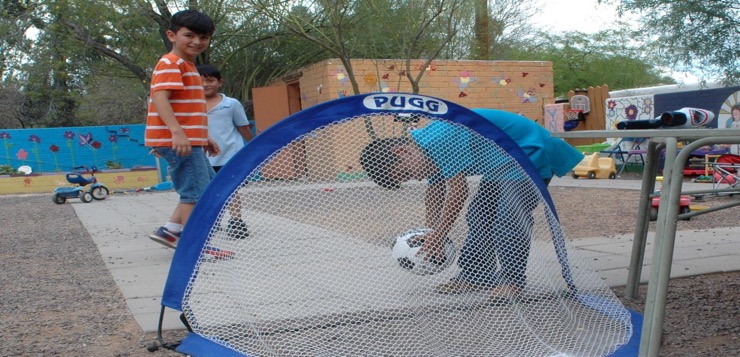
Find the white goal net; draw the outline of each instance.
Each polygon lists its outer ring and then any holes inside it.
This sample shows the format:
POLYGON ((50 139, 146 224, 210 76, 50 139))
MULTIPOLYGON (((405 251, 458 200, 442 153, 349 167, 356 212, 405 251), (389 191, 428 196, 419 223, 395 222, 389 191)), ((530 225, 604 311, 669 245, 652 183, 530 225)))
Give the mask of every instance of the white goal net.
MULTIPOLYGON (((181 282, 183 294, 175 296, 195 334, 207 342, 247 356, 608 356, 627 343, 633 333, 629 313, 565 239, 545 186, 527 169, 528 161, 509 153, 510 149, 457 122, 420 111, 397 112, 379 110, 329 119, 274 148, 259 136, 218 174, 193 216, 180 246, 198 242, 195 248, 179 249, 172 265, 192 263, 181 282), (454 194, 443 173, 463 166, 465 194, 460 212, 446 235, 455 247, 454 263, 434 274, 418 274, 391 254, 396 238, 410 231, 434 225, 441 217, 429 201, 432 187, 442 187, 442 196, 454 194), (403 162, 403 144, 418 147, 429 162, 403 162), (256 153, 249 150, 262 145, 268 150, 254 165, 245 162, 256 153)), ((178 284, 178 278, 171 273, 169 284, 178 284)), ((293 135, 283 131, 265 135, 293 135)))

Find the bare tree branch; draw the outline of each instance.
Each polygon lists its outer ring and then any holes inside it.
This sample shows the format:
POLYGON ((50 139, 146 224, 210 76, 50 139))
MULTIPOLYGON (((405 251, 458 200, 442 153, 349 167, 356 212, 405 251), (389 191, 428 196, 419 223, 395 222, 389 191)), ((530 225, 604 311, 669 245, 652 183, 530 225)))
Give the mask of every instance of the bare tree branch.
POLYGON ((75 38, 90 47, 102 54, 118 62, 134 74, 137 78, 141 80, 144 87, 148 89, 149 77, 145 70, 127 57, 120 54, 119 53, 96 41, 79 25, 60 17, 59 20, 59 24, 70 30, 75 38))

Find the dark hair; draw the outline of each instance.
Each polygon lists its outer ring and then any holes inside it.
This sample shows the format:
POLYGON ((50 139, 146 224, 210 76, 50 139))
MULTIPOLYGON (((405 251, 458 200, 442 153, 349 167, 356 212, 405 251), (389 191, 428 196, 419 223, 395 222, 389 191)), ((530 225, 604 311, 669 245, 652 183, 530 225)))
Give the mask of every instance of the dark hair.
POLYGON ((200 75, 204 77, 215 78, 218 80, 222 79, 220 70, 215 66, 210 64, 200 64, 202 65, 197 65, 196 67, 200 75))
POLYGON ((395 138, 388 138, 375 140, 365 146, 361 153, 360 160, 360 164, 371 179, 380 186, 389 189, 396 189, 400 187, 400 183, 389 175, 390 168, 398 161, 397 156, 393 153, 393 149, 399 146, 411 144, 411 139, 404 137, 397 137, 395 138))
POLYGON ((191 10, 184 10, 174 14, 171 19, 169 29, 171 31, 176 32, 184 27, 198 34, 211 35, 215 32, 215 26, 211 18, 207 15, 199 11, 191 10))

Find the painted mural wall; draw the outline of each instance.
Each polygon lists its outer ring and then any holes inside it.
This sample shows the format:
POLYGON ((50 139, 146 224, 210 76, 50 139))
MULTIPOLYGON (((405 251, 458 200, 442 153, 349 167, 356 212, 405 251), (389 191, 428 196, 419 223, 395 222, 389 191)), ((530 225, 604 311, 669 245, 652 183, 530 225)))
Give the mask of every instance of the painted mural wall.
MULTIPOLYGON (((616 124, 621 121, 651 119, 659 116, 663 113, 684 108, 697 108, 711 111, 715 117, 707 126, 711 128, 721 129, 735 127, 740 127, 740 87, 725 87, 700 90, 685 91, 672 93, 651 94, 617 98, 606 99, 606 129, 611 130, 616 130, 616 124)), ((708 149, 714 151, 726 151, 730 149, 732 153, 739 154, 738 145, 719 145, 718 147, 708 149)))
POLYGON ((616 130, 616 122, 629 120, 652 119, 663 113, 687 107, 704 109, 713 112, 716 118, 707 125, 711 128, 729 128, 735 125, 740 127, 740 87, 726 87, 701 90, 686 91, 670 93, 651 94, 627 97, 607 99, 605 104, 607 109, 606 117, 607 123, 606 128, 610 130, 616 130), (736 114, 733 118, 733 109, 736 114))
POLYGON ((30 166, 34 172, 68 172, 81 165, 96 166, 100 169, 116 169, 149 166, 155 166, 155 162, 152 156, 148 155, 148 150, 143 144, 144 125, 77 127, 0 130, 0 165, 6 165, 15 168, 22 166, 30 166))
POLYGON ((56 187, 70 185, 64 175, 71 172, 85 172, 78 166, 97 167, 101 172, 95 175, 111 189, 120 189, 149 187, 163 180, 167 165, 163 160, 160 165, 161 171, 157 171, 157 161, 143 144, 144 124, 138 125, 54 128, 0 130, 0 189, 0 193, 26 193, 52 191, 56 187), (22 167, 30 168, 31 175, 17 175, 17 170, 22 167))

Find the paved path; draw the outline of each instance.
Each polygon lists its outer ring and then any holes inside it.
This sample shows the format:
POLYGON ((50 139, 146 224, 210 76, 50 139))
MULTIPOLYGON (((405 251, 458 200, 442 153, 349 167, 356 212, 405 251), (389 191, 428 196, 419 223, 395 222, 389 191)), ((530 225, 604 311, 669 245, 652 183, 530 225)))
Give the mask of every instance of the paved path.
MULTIPOLYGON (((80 220, 90 233, 136 320, 144 331, 156 331, 161 306, 160 302, 171 259, 174 251, 163 247, 146 238, 153 228, 159 226, 170 214, 178 198, 174 191, 131 195, 115 195, 106 200, 97 202, 91 210, 88 206, 74 205, 80 220)), ((727 228, 701 232, 677 232, 672 278, 708 273, 740 270, 740 260, 736 258, 740 252, 740 228, 727 228)), ((590 261, 594 270, 598 271, 608 286, 620 286, 626 284, 633 234, 608 238, 598 237, 574 240, 573 244, 580 253, 590 261)), ((576 180, 568 177, 554 179, 550 186, 640 189, 640 180, 576 180)), ((183 327, 178 318, 178 313, 170 312, 165 314, 164 329, 178 329, 183 327)), ((649 274, 649 267, 652 254, 649 244, 641 281, 645 282, 649 274)), ((684 190, 707 189, 705 184, 685 184, 684 190)))

